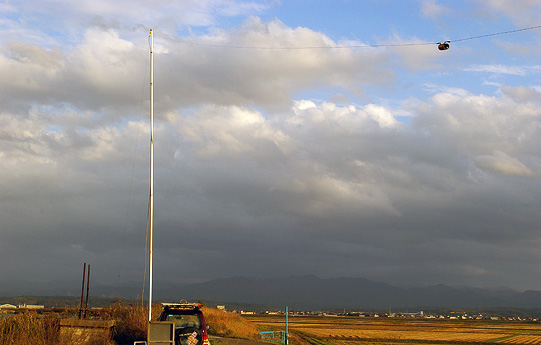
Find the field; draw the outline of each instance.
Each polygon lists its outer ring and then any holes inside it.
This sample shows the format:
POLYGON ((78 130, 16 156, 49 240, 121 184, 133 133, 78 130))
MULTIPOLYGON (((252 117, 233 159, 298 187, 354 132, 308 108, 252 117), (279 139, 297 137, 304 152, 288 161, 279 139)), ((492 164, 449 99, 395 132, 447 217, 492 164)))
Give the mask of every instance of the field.
MULTIPOLYGON (((427 345, 506 344, 541 344, 541 322, 466 320, 462 321, 454 320, 341 317, 289 316, 290 345, 402 345, 423 344, 427 345)), ((60 320, 77 316, 77 309, 65 309, 62 313, 39 314, 35 311, 28 311, 21 314, 0 318, 0 345, 71 345, 77 343, 60 335, 60 320)), ((210 326, 210 335, 230 338, 259 339, 259 331, 285 330, 285 316, 239 315, 205 307, 203 311, 210 326)), ((121 303, 93 311, 91 318, 102 320, 115 320, 116 326, 113 339, 97 339, 92 344, 104 345, 108 344, 131 345, 135 340, 146 339, 147 317, 147 310, 136 305, 121 303)), ((218 340, 213 340, 212 344, 225 345, 218 340)), ((156 305, 155 315, 162 309, 156 305)))
MULTIPOLYGON (((337 345, 398 344, 489 344, 541 344, 541 323, 527 322, 498 321, 478 320, 449 320, 380 318, 336 317, 296 317, 289 316, 289 332, 293 339, 297 338, 314 345, 337 345)), ((247 319, 265 329, 285 330, 285 316, 251 316, 247 319)))

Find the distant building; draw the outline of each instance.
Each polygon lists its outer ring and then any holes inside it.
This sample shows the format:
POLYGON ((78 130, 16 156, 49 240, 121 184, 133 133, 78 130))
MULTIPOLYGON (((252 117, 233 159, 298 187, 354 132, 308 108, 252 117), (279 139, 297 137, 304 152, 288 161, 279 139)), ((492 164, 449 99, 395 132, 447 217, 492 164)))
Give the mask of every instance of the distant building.
POLYGON ((33 305, 21 304, 16 308, 23 309, 42 309, 45 307, 42 305, 33 305))
POLYGON ((16 309, 17 307, 17 306, 10 304, 2 304, 1 306, 0 304, 0 309, 16 309))
POLYGON ((226 310, 226 306, 224 305, 217 305, 217 309, 220 310, 224 310, 225 311, 226 310))

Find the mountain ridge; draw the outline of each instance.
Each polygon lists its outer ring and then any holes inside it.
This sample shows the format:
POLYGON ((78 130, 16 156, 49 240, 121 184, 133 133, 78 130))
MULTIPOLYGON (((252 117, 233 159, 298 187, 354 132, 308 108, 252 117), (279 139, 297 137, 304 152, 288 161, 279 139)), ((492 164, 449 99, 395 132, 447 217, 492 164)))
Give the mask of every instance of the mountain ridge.
MULTIPOLYGON (((462 286, 456 287, 442 284, 420 287, 402 287, 386 283, 377 282, 364 278, 320 278, 313 275, 279 278, 264 278, 242 277, 217 278, 206 282, 182 285, 159 282, 154 283, 153 297, 157 300, 207 300, 228 303, 238 303, 255 304, 272 307, 282 307, 287 304, 292 309, 317 310, 340 308, 355 309, 417 308, 424 307, 472 308, 503 307, 534 309, 541 308, 541 291, 532 290, 518 291, 500 288, 494 289, 462 286)), ((90 295, 95 296, 119 298, 140 298, 142 292, 141 283, 126 283, 108 286, 96 284, 90 286, 90 295)), ((78 296, 82 287, 62 282, 63 286, 59 287, 52 283, 26 284, 24 289, 17 289, 17 294, 65 295, 78 296)), ((0 295, 13 295, 13 283, 0 286, 0 295)))
POLYGON ((330 278, 322 279, 315 276, 298 276, 294 277, 269 279, 240 277, 232 278, 218 278, 208 282, 189 285, 175 289, 159 289, 159 294, 165 297, 172 298, 176 296, 184 296, 189 299, 206 299, 220 301, 267 304, 271 306, 288 305, 292 308, 313 310, 318 309, 345 308, 364 309, 407 308, 422 307, 441 307, 464 308, 491 307, 541 308, 541 291, 528 290, 521 292, 485 289, 469 287, 454 287, 442 284, 425 287, 402 288, 391 284, 376 282, 363 278, 330 278))

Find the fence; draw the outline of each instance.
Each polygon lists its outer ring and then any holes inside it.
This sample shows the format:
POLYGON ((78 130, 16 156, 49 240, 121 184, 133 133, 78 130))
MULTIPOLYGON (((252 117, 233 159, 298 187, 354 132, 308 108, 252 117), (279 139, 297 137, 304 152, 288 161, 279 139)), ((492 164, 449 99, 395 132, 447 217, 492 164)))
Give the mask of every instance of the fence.
POLYGON ((271 343, 275 343, 286 344, 287 337, 286 336, 286 332, 282 331, 266 331, 264 332, 260 332, 261 340, 264 342, 271 343))

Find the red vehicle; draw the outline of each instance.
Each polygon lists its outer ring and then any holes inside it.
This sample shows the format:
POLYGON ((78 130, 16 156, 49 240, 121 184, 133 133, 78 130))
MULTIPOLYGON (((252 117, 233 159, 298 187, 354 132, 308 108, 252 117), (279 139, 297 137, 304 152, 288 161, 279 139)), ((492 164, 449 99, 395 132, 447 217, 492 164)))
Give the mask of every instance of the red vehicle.
POLYGON ((207 332, 208 330, 203 313, 202 313, 200 304, 184 303, 163 303, 163 310, 158 319, 160 321, 173 321, 175 325, 175 345, 210 345, 207 332))

